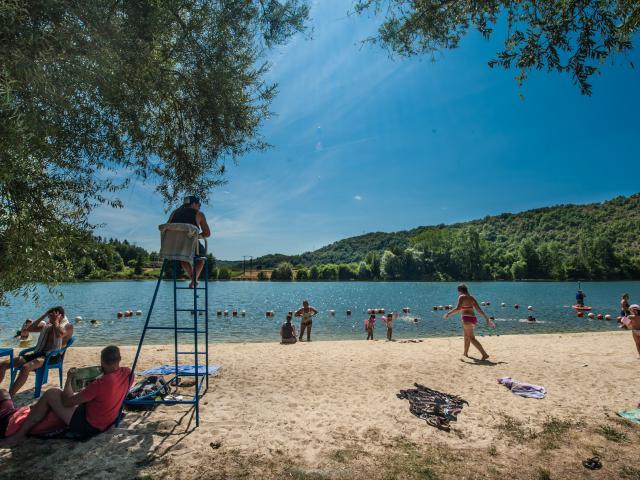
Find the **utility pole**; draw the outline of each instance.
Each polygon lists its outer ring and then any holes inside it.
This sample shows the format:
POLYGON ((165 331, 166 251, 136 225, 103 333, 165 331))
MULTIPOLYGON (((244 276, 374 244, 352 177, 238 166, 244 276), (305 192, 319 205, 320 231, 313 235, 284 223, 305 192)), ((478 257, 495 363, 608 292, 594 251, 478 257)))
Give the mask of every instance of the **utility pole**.
POLYGON ((243 279, 246 279, 246 259, 249 259, 250 265, 249 270, 249 274, 251 278, 252 272, 252 264, 253 256, 245 255, 243 257, 243 279))

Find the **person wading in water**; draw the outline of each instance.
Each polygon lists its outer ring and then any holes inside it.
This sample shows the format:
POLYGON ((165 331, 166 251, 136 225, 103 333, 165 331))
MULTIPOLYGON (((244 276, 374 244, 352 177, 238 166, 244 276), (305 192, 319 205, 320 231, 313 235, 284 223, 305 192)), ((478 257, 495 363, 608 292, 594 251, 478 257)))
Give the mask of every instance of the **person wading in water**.
POLYGON ((306 328, 307 334, 307 341, 311 341, 310 337, 311 333, 312 321, 312 317, 318 313, 318 312, 314 307, 310 306, 308 300, 303 300, 303 307, 296 311, 295 314, 296 317, 302 317, 301 321, 299 341, 303 341, 303 336, 306 328))

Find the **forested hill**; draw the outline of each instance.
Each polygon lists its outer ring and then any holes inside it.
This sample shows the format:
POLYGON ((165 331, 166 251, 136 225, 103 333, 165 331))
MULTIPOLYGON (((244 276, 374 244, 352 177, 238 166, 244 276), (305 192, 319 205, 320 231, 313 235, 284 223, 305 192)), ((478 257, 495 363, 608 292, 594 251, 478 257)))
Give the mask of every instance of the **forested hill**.
POLYGON ((285 262, 300 266, 335 264, 350 264, 355 278, 366 278, 367 272, 358 275, 357 269, 373 266, 373 277, 377 272, 375 256, 379 256, 383 264, 380 278, 395 279, 449 279, 576 278, 640 278, 640 193, 627 197, 618 197, 606 202, 583 205, 565 205, 536 209, 514 214, 507 213, 458 224, 421 227, 411 230, 392 233, 376 232, 341 240, 315 251, 293 256, 267 255, 254 260, 254 265, 264 268, 273 268, 285 262))

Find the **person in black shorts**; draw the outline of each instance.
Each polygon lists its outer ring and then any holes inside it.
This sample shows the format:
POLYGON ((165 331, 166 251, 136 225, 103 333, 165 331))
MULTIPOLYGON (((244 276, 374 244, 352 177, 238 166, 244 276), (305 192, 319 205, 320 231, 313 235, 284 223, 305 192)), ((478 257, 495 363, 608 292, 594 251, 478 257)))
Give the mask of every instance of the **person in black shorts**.
MULTIPOLYGON (((34 350, 14 359, 14 369, 22 367, 9 392, 14 397, 26 382, 30 373, 43 366, 45 358, 48 352, 64 347, 73 334, 74 326, 66 319, 64 308, 59 305, 48 310, 35 320, 26 320, 20 331, 20 335, 29 332, 39 332, 40 336, 34 350)), ((6 372, 10 367, 9 361, 2 361, 0 365, 0 383, 4 378, 6 372)), ((51 357, 50 362, 55 364, 57 357, 51 357)))
POLYGON ((297 337, 296 332, 295 325, 292 324, 292 314, 288 314, 286 318, 286 322, 282 324, 280 329, 281 343, 284 344, 293 344, 297 342, 297 337))
MULTIPOLYGON (((168 223, 184 223, 194 225, 200 229, 202 236, 206 238, 210 237, 211 233, 204 214, 200 211, 201 203, 199 198, 194 196, 187 196, 184 200, 184 204, 173 212, 170 216, 168 223)), ((190 262, 181 262, 182 267, 187 273, 191 280, 189 287, 192 288, 197 284, 197 280, 204 266, 204 260, 197 260, 195 276, 192 270, 192 266, 190 262)), ((205 256, 206 252, 203 244, 199 241, 199 247, 198 256, 205 256)))

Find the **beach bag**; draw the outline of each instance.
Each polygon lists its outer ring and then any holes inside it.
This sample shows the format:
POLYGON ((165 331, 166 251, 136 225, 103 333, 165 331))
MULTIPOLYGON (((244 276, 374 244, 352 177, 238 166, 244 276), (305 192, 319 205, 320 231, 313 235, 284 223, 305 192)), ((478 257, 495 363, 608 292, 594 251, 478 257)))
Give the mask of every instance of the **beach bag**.
MULTIPOLYGON (((163 398, 170 393, 169 387, 162 376, 151 375, 136 383, 129 391, 126 397, 126 400, 132 400, 145 397, 154 392, 157 394, 152 398, 163 398)), ((127 410, 136 411, 149 411, 153 410, 157 407, 157 403, 151 403, 149 404, 127 404, 126 406, 127 410)))

